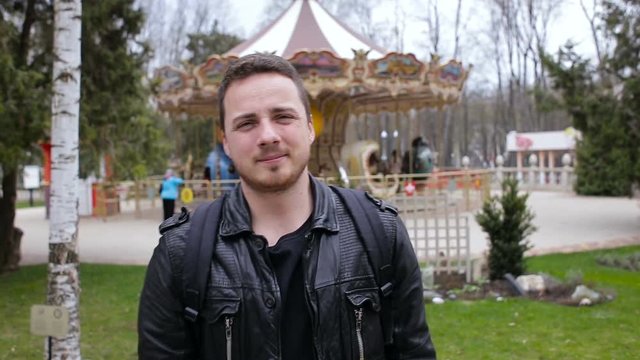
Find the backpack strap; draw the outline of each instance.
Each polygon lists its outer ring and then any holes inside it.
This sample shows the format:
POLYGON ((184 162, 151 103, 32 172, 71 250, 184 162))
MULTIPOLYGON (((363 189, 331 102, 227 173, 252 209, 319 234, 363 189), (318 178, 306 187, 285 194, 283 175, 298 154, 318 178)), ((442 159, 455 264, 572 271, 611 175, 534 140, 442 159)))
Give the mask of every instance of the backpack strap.
POLYGON ((209 270, 213 254, 214 245, 217 238, 218 226, 221 216, 221 212, 225 196, 223 196, 210 203, 202 205, 194 212, 186 244, 183 266, 184 312, 185 319, 195 324, 204 301, 204 296, 209 275, 209 270))
MULTIPOLYGON (((392 260, 393 250, 392 245, 395 239, 389 239, 380 216, 379 211, 392 211, 396 214, 394 208, 364 192, 333 186, 329 187, 340 197, 354 222, 357 231, 363 242, 364 246, 372 265, 381 296, 381 320, 385 344, 391 344, 393 340, 393 325, 391 295, 393 288, 392 260)), ((395 230, 390 233, 395 234, 395 230)))

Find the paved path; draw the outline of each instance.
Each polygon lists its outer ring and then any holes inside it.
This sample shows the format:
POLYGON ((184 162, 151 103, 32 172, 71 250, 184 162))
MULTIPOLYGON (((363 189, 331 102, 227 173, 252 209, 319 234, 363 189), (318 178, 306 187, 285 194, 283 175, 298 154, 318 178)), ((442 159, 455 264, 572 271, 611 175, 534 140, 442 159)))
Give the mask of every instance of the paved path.
MULTIPOLYGON (((615 247, 630 244, 640 244, 640 203, 637 199, 602 197, 577 196, 571 193, 553 192, 532 192, 529 198, 529 205, 535 214, 534 223, 538 229, 531 237, 531 241, 534 247, 528 252, 532 255, 553 252, 571 252, 598 248, 615 247)), ((471 236, 471 253, 478 254, 485 250, 487 246, 485 236, 476 222, 472 219, 470 232, 471 236)))
MULTIPOLYGON (((592 197, 581 197, 566 193, 548 192, 535 192, 531 194, 529 204, 537 216, 534 221, 539 230, 530 237, 534 247, 530 252, 534 254, 564 251, 574 251, 631 244, 640 244, 640 203, 637 199, 592 197)), ((159 208, 145 212, 141 218, 136 218, 131 210, 131 205, 123 204, 123 213, 116 216, 104 219, 89 217, 81 218, 79 228, 79 248, 81 263, 147 264, 158 239, 158 227, 162 209, 159 208)), ((44 208, 19 209, 16 218, 16 225, 25 231, 22 243, 22 264, 47 263, 49 224, 44 218, 44 208)), ((479 254, 487 249, 486 236, 470 216, 471 253, 479 254)))

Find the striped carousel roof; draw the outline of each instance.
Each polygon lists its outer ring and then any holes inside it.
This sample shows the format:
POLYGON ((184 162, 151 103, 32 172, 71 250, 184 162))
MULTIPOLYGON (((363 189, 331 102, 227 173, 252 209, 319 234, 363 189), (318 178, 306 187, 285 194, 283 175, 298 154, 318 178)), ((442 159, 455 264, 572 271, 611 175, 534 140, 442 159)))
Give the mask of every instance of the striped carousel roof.
POLYGON ((350 29, 333 16, 321 5, 315 0, 294 0, 288 8, 275 20, 271 24, 248 40, 238 45, 223 55, 242 56, 258 52, 272 52, 285 58, 291 58, 296 52, 304 50, 311 51, 329 50, 339 57, 348 59, 353 58, 354 54, 352 50, 371 50, 368 58, 382 58, 388 51, 350 29))

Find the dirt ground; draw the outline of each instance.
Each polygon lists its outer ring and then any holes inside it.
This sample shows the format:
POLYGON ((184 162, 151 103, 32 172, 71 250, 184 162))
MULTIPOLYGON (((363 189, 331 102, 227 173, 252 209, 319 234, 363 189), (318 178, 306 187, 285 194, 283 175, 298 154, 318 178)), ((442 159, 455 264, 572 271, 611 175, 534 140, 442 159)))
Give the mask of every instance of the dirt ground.
MULTIPOLYGON (((450 274, 436 274, 434 280, 434 284, 436 284, 436 292, 443 295, 444 299, 455 300, 472 300, 493 299, 520 296, 518 292, 510 282, 506 280, 496 280, 479 283, 466 283, 464 275, 450 274)), ((552 279, 546 289, 541 292, 528 292, 524 296, 533 300, 550 302, 570 306, 579 306, 581 299, 575 300, 571 298, 576 286, 582 283, 573 281, 565 283, 552 279)), ((597 291, 602 295, 601 300, 596 303, 602 303, 613 300, 616 294, 609 290, 599 289, 592 284, 586 284, 586 286, 597 291)))

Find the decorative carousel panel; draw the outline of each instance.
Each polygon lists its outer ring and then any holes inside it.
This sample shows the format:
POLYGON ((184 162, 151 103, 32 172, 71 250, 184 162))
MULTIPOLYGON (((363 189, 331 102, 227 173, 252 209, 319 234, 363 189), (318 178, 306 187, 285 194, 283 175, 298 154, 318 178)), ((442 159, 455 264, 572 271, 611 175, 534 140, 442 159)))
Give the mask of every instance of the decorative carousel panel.
POLYGON ((209 57, 205 63, 196 68, 195 72, 194 72, 200 86, 204 87, 210 85, 217 87, 221 81, 225 71, 231 62, 232 62, 239 58, 234 56, 226 57, 222 57, 218 55, 214 55, 209 57))
POLYGON ((402 54, 391 52, 381 59, 375 60, 369 62, 369 72, 372 76, 380 78, 390 78, 396 76, 408 80, 419 80, 424 66, 413 54, 402 54))
POLYGON ((160 68, 155 71, 155 78, 160 80, 159 91, 161 93, 175 93, 193 86, 193 78, 186 72, 171 66, 165 66, 160 68))
MULTIPOLYGON (((357 49, 352 49, 353 54, 354 52, 353 66, 351 70, 352 81, 355 85, 355 83, 362 83, 366 75, 366 69, 367 57, 371 50, 357 49)), ((355 91, 365 90, 361 86, 357 86, 355 91)))
POLYGON ((332 78, 347 77, 349 65, 348 61, 337 57, 328 51, 310 52, 302 51, 295 54, 289 61, 296 69, 301 76, 305 79, 312 77, 325 78, 332 78))
POLYGON ((437 78, 438 82, 450 85, 456 86, 460 86, 464 81, 466 77, 466 72, 463 68, 462 63, 455 60, 450 60, 449 62, 440 67, 437 71, 437 78))

